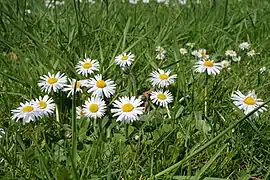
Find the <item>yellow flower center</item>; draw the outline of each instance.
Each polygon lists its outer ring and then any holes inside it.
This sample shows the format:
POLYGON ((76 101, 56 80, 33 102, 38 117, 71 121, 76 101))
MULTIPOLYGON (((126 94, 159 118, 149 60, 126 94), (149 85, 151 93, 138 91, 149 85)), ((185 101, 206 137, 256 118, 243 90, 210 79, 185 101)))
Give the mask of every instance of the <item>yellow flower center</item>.
POLYGON ((126 105, 125 103, 122 107, 123 112, 131 112, 134 108, 134 106, 132 104, 128 103, 126 105))
POLYGON ((255 52, 256 51, 253 50, 249 51, 249 54, 255 54, 255 52))
POLYGON ((244 103, 248 105, 253 105, 257 102, 256 101, 253 97, 249 96, 244 99, 244 103))
POLYGON ((82 67, 85 69, 88 69, 92 67, 92 64, 89 62, 85 63, 84 63, 82 67))
POLYGON ((56 78, 52 77, 54 78, 50 78, 46 81, 50 84, 55 84, 57 82, 57 78, 56 78))
POLYGON ((24 112, 31 112, 35 109, 31 106, 24 106, 22 110, 24 112))
MULTIPOLYGON (((80 88, 81 83, 82 82, 78 81, 76 83, 76 89, 80 88)), ((75 81, 73 84, 73 89, 75 86, 75 81)))
POLYGON ((99 109, 98 105, 96 104, 91 104, 89 107, 89 111, 93 113, 96 113, 99 109))
POLYGON ((166 95, 161 93, 159 93, 158 95, 157 93, 157 98, 161 100, 165 100, 166 99, 166 95))
POLYGON ((128 58, 128 56, 122 56, 121 60, 124 61, 126 61, 128 58))
POLYGON ((160 74, 159 77, 161 80, 164 80, 168 79, 169 76, 166 74, 160 74))
POLYGON ((96 82, 96 86, 99 88, 103 88, 106 87, 106 82, 103 80, 99 80, 96 82))
POLYGON ((45 109, 47 107, 47 103, 44 101, 39 101, 39 108, 41 109, 45 109))
POLYGON ((209 67, 213 67, 214 64, 213 63, 211 60, 206 60, 208 61, 204 61, 204 66, 209 67))

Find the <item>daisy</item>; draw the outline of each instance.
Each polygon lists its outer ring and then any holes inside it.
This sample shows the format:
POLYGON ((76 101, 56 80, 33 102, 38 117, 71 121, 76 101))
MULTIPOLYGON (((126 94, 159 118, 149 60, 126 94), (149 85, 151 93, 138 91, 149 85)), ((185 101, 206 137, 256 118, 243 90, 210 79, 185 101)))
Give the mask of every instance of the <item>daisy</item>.
POLYGON ((262 75, 266 70, 266 67, 261 67, 263 68, 259 68, 261 69, 259 70, 262 75))
POLYGON ((195 72, 201 72, 199 73, 207 72, 209 76, 210 75, 212 74, 214 75, 218 74, 222 68, 220 63, 216 63, 212 60, 208 59, 209 60, 201 60, 195 63, 194 68, 195 68, 195 72))
POLYGON ((82 61, 79 61, 77 65, 76 66, 76 70, 78 74, 82 74, 83 76, 87 76, 92 74, 95 72, 93 71, 98 71, 99 69, 99 65, 98 61, 90 59, 91 58, 87 58, 82 61))
POLYGON ((109 79, 108 80, 104 80, 103 81, 101 73, 97 75, 93 77, 95 78, 91 78, 88 82, 88 86, 90 89, 86 92, 90 93, 92 92, 94 96, 98 96, 102 98, 105 96, 107 98, 114 94, 116 87, 116 86, 113 81, 109 79))
POLYGON ((165 59, 165 54, 161 53, 158 53, 156 57, 156 59, 160 60, 165 59))
POLYGON ((222 60, 224 61, 221 61, 221 65, 222 69, 225 69, 230 70, 230 66, 229 68, 230 64, 230 62, 226 60, 222 60))
POLYGON ((232 57, 236 57, 237 55, 235 51, 231 50, 227 50, 225 53, 226 56, 232 57))
POLYGON ((156 48, 156 52, 164 54, 166 54, 166 50, 162 47, 161 46, 157 46, 156 48))
POLYGON ((154 103, 161 106, 166 106, 173 101, 173 97, 171 93, 168 91, 162 92, 164 91, 161 90, 157 91, 153 91, 150 96, 150 98, 152 101, 154 103))
POLYGON ((187 4, 187 0, 179 0, 179 3, 182 5, 186 5, 187 4))
POLYGON ((44 92, 49 93, 52 91, 57 92, 64 87, 64 86, 67 81, 67 76, 66 78, 65 74, 62 74, 59 72, 55 75, 48 72, 48 75, 41 76, 38 85, 44 92))
POLYGON ((76 107, 76 116, 77 114, 76 118, 78 119, 82 119, 81 118, 85 117, 85 113, 83 112, 83 108, 81 106, 77 106, 79 107, 76 107))
POLYGON ((43 96, 45 97, 41 97, 41 96, 33 101, 33 103, 34 103, 38 106, 39 110, 41 116, 47 116, 54 113, 55 107, 55 105, 54 100, 47 95, 43 96))
POLYGON ((34 121, 40 117, 40 113, 39 109, 37 105, 32 103, 33 102, 28 102, 24 103, 20 103, 20 107, 14 110, 11 110, 12 115, 13 113, 12 118, 13 120, 17 121, 21 119, 22 119, 23 122, 28 123, 31 121, 34 121))
POLYGON ((88 3, 93 4, 95 4, 95 0, 88 0, 88 3))
POLYGON ((239 57, 232 57, 232 60, 235 62, 239 62, 241 60, 241 56, 237 56, 239 57))
POLYGON ((165 72, 164 70, 158 69, 158 70, 153 72, 150 74, 151 78, 150 80, 152 85, 154 86, 158 86, 160 88, 167 87, 171 84, 174 83, 174 82, 177 77, 177 75, 172 75, 170 76, 171 71, 169 70, 165 72))
POLYGON ((189 42, 185 44, 187 45, 185 46, 191 47, 189 48, 193 48, 195 45, 195 43, 191 43, 189 42))
POLYGON ((83 91, 82 92, 82 87, 86 87, 87 85, 87 80, 78 80, 77 83, 76 82, 76 79, 68 79, 69 83, 68 85, 67 83, 63 89, 64 92, 68 92, 67 98, 68 97, 72 96, 74 95, 75 83, 76 83, 76 89, 76 93, 82 93, 83 91))
POLYGON ((82 111, 84 116, 87 117, 96 119, 101 117, 104 116, 106 110, 106 106, 105 101, 101 99, 98 97, 90 97, 92 98, 88 98, 88 99, 83 106, 83 111, 82 111))
POLYGON ((27 14, 31 14, 33 12, 29 9, 26 9, 25 12, 27 14))
POLYGON ((250 56, 256 56, 254 55, 258 54, 260 53, 256 53, 255 50, 249 50, 251 51, 247 52, 247 55, 250 56))
MULTIPOLYGON (((238 90, 232 94, 231 99, 232 99, 234 104, 240 109, 244 111, 244 114, 248 114, 249 113, 258 107, 263 104, 263 103, 262 99, 257 98, 257 97, 254 91, 251 91, 246 95, 243 94, 238 90)), ((265 108, 267 107, 265 104, 265 107, 262 107, 255 112, 254 114, 257 116, 258 116, 260 111, 261 112, 268 110, 265 108)))
POLYGON ((149 0, 144 0, 141 2, 145 3, 149 3, 149 0))
POLYGON ((157 0, 157 3, 163 3, 167 0, 157 0))
POLYGON ((199 49, 197 53, 198 58, 203 59, 208 59, 209 57, 209 56, 206 51, 206 49, 199 49))
POLYGON ((120 55, 115 58, 115 60, 116 64, 120 66, 121 67, 123 67, 130 66, 134 60, 135 56, 135 55, 130 53, 126 54, 128 53, 124 53, 120 55))
POLYGON ((199 54, 198 50, 194 50, 190 53, 194 56, 197 57, 199 56, 199 54))
POLYGON ((128 1, 132 4, 137 4, 138 0, 130 0, 128 1))
POLYGON ((179 52, 180 50, 180 54, 184 55, 187 54, 187 50, 184 48, 180 48, 179 52))
POLYGON ((248 42, 244 42, 240 44, 239 47, 241 50, 249 49, 250 48, 250 44, 248 42))
POLYGON ((126 96, 123 97, 121 97, 113 103, 114 108, 110 110, 113 114, 114 113, 113 117, 118 116, 116 121, 120 121, 128 123, 135 121, 139 119, 139 115, 143 114, 143 111, 144 107, 139 106, 143 104, 143 103, 140 99, 136 99, 135 95, 130 98, 126 96))

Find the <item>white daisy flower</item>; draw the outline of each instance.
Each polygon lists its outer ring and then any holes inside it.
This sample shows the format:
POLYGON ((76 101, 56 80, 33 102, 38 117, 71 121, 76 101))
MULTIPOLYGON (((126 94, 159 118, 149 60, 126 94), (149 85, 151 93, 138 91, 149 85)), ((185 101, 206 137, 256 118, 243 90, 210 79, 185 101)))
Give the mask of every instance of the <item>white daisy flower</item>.
POLYGON ((185 46, 191 47, 189 48, 193 48, 195 45, 195 43, 191 43, 189 42, 185 44, 187 45, 185 46))
POLYGON ((249 50, 251 51, 247 52, 247 55, 250 56, 256 56, 254 55, 258 54, 260 53, 256 53, 255 50, 249 50))
POLYGON ((57 92, 64 87, 65 83, 67 82, 67 78, 64 73, 62 74, 59 72, 55 75, 48 72, 48 75, 41 76, 38 85, 44 92, 49 93, 52 91, 57 92))
POLYGON ((201 72, 199 73, 207 72, 208 74, 209 75, 213 74, 214 75, 219 74, 222 68, 220 63, 216 63, 212 60, 199 60, 201 61, 196 62, 194 66, 195 70, 195 72, 201 72))
POLYGON ((132 55, 129 51, 128 55, 127 53, 124 53, 116 57, 115 60, 116 64, 120 66, 121 67, 123 67, 130 66, 134 60, 135 56, 133 53, 132 55))
POLYGON ((164 54, 166 54, 166 50, 162 47, 161 46, 157 46, 156 48, 156 52, 164 54))
POLYGON ((82 92, 82 87, 86 87, 88 86, 87 84, 87 80, 78 80, 77 83, 76 82, 76 79, 68 79, 69 83, 70 84, 66 84, 62 91, 64 92, 68 92, 67 98, 68 97, 72 96, 74 95, 75 83, 76 83, 76 89, 76 93, 82 93, 83 91, 82 92))
POLYGON ((88 81, 88 86, 90 89, 86 92, 91 93, 93 93, 94 96, 98 96, 102 98, 105 96, 107 99, 115 93, 116 86, 113 81, 109 79, 107 80, 103 80, 101 74, 97 74, 99 75, 96 75, 88 81))
POLYGON ((158 53, 156 57, 156 59, 160 60, 165 59, 165 54, 163 53, 158 53))
POLYGON ((150 98, 152 101, 152 102, 156 104, 164 107, 165 106, 166 106, 173 101, 173 97, 171 93, 169 91, 165 91, 165 92, 161 90, 157 90, 159 91, 153 91, 150 96, 150 98))
POLYGON ((61 6, 64 5, 64 1, 55 1, 55 5, 57 6, 61 6))
POLYGON ((126 96, 123 97, 121 97, 113 103, 114 108, 110 110, 113 114, 114 113, 113 117, 118 116, 117 120, 115 121, 120 121, 128 123, 135 121, 139 119, 139 115, 143 114, 143 109, 145 108, 140 106, 144 103, 139 99, 136 99, 135 95, 130 98, 126 96))
POLYGON ((95 119, 100 118, 105 115, 106 107, 105 101, 101 99, 98 97, 90 97, 92 98, 88 98, 88 99, 83 106, 83 113, 85 117, 93 118, 95 119))
POLYGON ((76 107, 76 116, 77 114, 76 118, 78 119, 82 119, 81 118, 85 117, 85 115, 83 111, 83 108, 81 106, 77 106, 79 107, 76 107))
POLYGON ((157 0, 157 3, 162 3, 166 2, 166 0, 157 0))
POLYGON ((187 54, 187 50, 184 48, 180 48, 179 52, 180 50, 180 54, 184 55, 187 54))
POLYGON ((222 60, 224 61, 221 61, 221 65, 222 69, 225 69, 230 70, 230 62, 226 60, 222 60))
POLYGON ((26 9, 25 12, 27 14, 31 14, 33 12, 29 9, 26 9))
POLYGON ((240 44, 239 47, 241 50, 249 49, 250 48, 250 44, 248 42, 244 42, 240 44))
POLYGON ((20 107, 14 110, 11 110, 12 115, 13 113, 12 118, 13 120, 17 121, 21 119, 25 123, 29 123, 30 121, 34 121, 40 117, 40 111, 37 105, 32 103, 33 102, 28 102, 24 103, 20 103, 20 107))
POLYGON ((138 2, 138 0, 129 0, 129 3, 133 4, 137 4, 138 2))
POLYGON ((157 46, 156 49, 157 54, 156 59, 160 60, 164 59, 166 54, 166 50, 162 47, 161 46, 157 46))
POLYGON ((0 140, 5 134, 5 132, 3 128, 0 128, 0 140))
POLYGON ((208 56, 206 49, 199 49, 197 53, 197 57, 201 59, 208 59, 209 58, 209 54, 208 56))
POLYGON ((197 57, 199 56, 199 54, 198 50, 194 50, 190 53, 194 56, 197 57))
POLYGON ((88 3, 93 4, 95 4, 95 0, 88 0, 88 3))
POLYGON ((225 53, 226 56, 232 57, 236 57, 237 55, 235 51, 231 50, 227 50, 225 53))
MULTIPOLYGON (((263 104, 263 103, 262 99, 257 98, 257 97, 254 91, 251 91, 246 95, 243 94, 238 90, 232 94, 231 99, 232 99, 234 104, 240 109, 244 111, 244 114, 248 114, 249 113, 258 107, 263 104)), ((266 106, 262 107, 255 112, 254 114, 257 116, 258 116, 260 111, 261 112, 268 110, 265 108, 268 106, 264 105, 266 106)))
POLYGON ((34 103, 38 106, 39 110, 41 116, 48 116, 54 113, 55 107, 55 105, 54 100, 47 95, 43 96, 45 97, 41 97, 41 96, 33 101, 33 103, 34 103))
POLYGON ((259 68, 261 69, 259 70, 261 74, 265 72, 266 71, 266 67, 261 67, 263 68, 259 68))
POLYGON ((149 3, 149 0, 144 0, 141 2, 145 3, 149 3))
POLYGON ((87 76, 92 74, 95 72, 93 71, 98 71, 99 69, 99 64, 97 60, 93 60, 89 58, 84 59, 83 61, 79 61, 79 62, 76 66, 76 70, 78 74, 82 74, 83 76, 87 76))
POLYGON ((241 56, 237 56, 239 57, 232 57, 232 60, 235 62, 240 62, 241 60, 241 56))
POLYGON ((182 5, 186 5, 187 4, 187 0, 179 0, 179 3, 182 5))
POLYGON ((151 78, 150 80, 152 85, 154 86, 158 86, 160 88, 168 87, 170 84, 174 83, 174 82, 177 77, 177 75, 172 75, 170 76, 171 71, 169 70, 165 72, 164 70, 158 69, 159 70, 155 71, 150 74, 151 78))

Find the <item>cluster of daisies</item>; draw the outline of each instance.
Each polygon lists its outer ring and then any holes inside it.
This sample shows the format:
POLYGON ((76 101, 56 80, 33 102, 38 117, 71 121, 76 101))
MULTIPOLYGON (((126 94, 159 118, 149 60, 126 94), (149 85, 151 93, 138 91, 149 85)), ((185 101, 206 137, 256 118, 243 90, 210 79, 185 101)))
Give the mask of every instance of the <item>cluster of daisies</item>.
MULTIPOLYGON (((44 3, 47 8, 55 8, 57 6, 63 6, 65 3, 65 1, 51 0, 45 0, 44 3)), ((85 0, 85 2, 87 2, 91 4, 94 4, 95 2, 95 0, 85 0)), ((79 0, 80 3, 84 2, 84 0, 79 0)))
MULTIPOLYGON (((203 73, 207 72, 208 75, 215 75, 220 73, 222 69, 229 70, 231 61, 239 61, 241 60, 241 56, 237 56, 237 55, 236 51, 232 50, 228 50, 224 53, 228 58, 228 60, 224 60, 220 62, 214 62, 214 60, 210 59, 210 58, 205 49, 198 49, 200 50, 196 50, 192 51, 192 55, 196 56, 199 60, 199 61, 195 63, 194 67, 196 72, 203 73)), ((257 97, 254 91, 250 91, 245 95, 238 90, 234 92, 233 92, 231 96, 231 98, 236 106, 244 111, 244 115, 249 113, 263 104, 263 103, 262 99, 257 98, 257 97)), ((257 54, 254 49, 250 50, 249 51, 250 45, 248 42, 244 42, 239 45, 239 49, 242 50, 246 50, 247 52, 247 56, 253 56, 257 54)), ((260 111, 261 112, 266 111, 266 105, 258 109, 254 114, 258 116, 260 111)), ((261 73, 265 71, 265 67, 260 68, 261 73)))
MULTIPOLYGON (((143 102, 141 98, 124 96, 111 98, 115 93, 117 86, 113 80, 104 78, 99 72, 99 62, 93 59, 85 58, 75 66, 77 74, 84 77, 84 79, 76 79, 68 78, 64 73, 58 72, 55 74, 48 72, 48 74, 41 76, 38 85, 46 95, 20 104, 18 108, 12 111, 12 119, 17 120, 21 120, 27 123, 43 117, 48 117, 54 113, 56 107, 53 98, 49 95, 61 92, 66 93, 67 97, 71 97, 75 94, 87 93, 88 95, 83 104, 76 108, 78 118, 86 117, 95 119, 105 117, 106 112, 110 110, 114 117, 117 117, 117 121, 127 122, 128 123, 139 119, 140 115, 142 115, 144 111, 143 102), (113 102, 109 103, 111 99, 117 99, 113 102), (109 107, 107 104, 113 104, 109 107)), ((172 103, 173 99, 172 93, 167 88, 174 83, 177 76, 176 74, 172 74, 171 70, 166 70, 158 69, 150 74, 150 80, 151 84, 154 89, 150 94, 150 100, 155 104, 161 107, 166 107, 168 110, 168 104, 172 103)), ((187 43, 186 45, 190 49, 181 48, 179 51, 180 54, 185 55, 190 51, 192 55, 196 57, 198 61, 194 64, 194 71, 197 72, 209 75, 216 75, 220 73, 222 69, 228 69, 230 62, 227 60, 220 62, 216 62, 212 60, 205 49, 193 50, 194 43, 187 43)), ((236 106, 247 114, 258 107, 263 104, 263 101, 257 97, 254 91, 250 91, 245 95, 238 91, 232 93, 231 99, 236 106)), ((115 57, 115 63, 122 69, 126 69, 131 66, 135 59, 135 55, 130 52, 128 52, 115 57)), ((165 59, 166 50, 159 46, 155 49, 158 54, 156 59, 165 59)), ((236 52, 229 50, 224 53, 230 58, 238 58, 236 52)), ((250 46, 249 43, 240 43, 239 48, 242 50, 248 50, 250 46)), ((266 105, 257 111, 254 115, 258 115, 258 113, 266 110, 266 105)))
MULTIPOLYGON (((186 5, 188 4, 188 0, 171 0, 171 1, 169 0, 129 0, 129 3, 133 4, 137 4, 141 1, 141 2, 146 4, 149 3, 150 3, 150 1, 154 2, 154 1, 158 3, 164 3, 165 5, 169 5, 170 3, 170 1, 173 5, 177 5, 175 4, 178 3, 182 5, 186 5)), ((201 4, 201 0, 194 0, 196 1, 192 1, 195 2, 197 4, 201 4)), ((125 0, 121 0, 123 1, 125 0)))
MULTIPOLYGON (((195 56, 198 60, 194 65, 194 72, 205 73, 209 75, 215 75, 219 74, 223 70, 230 70, 230 65, 232 61, 237 62, 241 61, 241 56, 237 55, 236 51, 232 50, 227 50, 225 53, 227 59, 220 62, 216 62, 212 59, 211 59, 209 54, 208 54, 206 49, 192 50, 196 43, 188 43, 185 45, 189 48, 180 48, 178 52, 182 55, 187 55, 190 49, 192 55, 195 56)), ((232 93, 231 100, 232 98, 233 102, 238 108, 243 110, 246 115, 263 104, 262 99, 258 99, 254 91, 250 91, 245 95, 239 91, 236 91, 232 93)), ((254 56, 258 53, 254 49, 250 49, 251 45, 247 42, 242 42, 244 43, 239 44, 240 53, 242 56, 246 54, 248 56, 254 56)), ((165 59, 166 50, 159 46, 155 49, 158 53, 156 59, 165 59)), ((254 114, 258 116, 260 112, 266 111, 266 106, 262 107, 256 112, 254 114)), ((260 68, 260 74, 266 71, 265 67, 260 68)))
MULTIPOLYGON (((171 3, 173 4, 171 5, 176 5, 177 3, 181 5, 186 5, 188 4, 188 0, 156 0, 122 0, 122 2, 128 1, 131 4, 138 4, 140 2, 147 4, 151 2, 155 2, 159 4, 163 4, 168 5, 171 3)), ((65 3, 65 1, 51 0, 45 0, 44 2, 45 6, 49 8, 53 8, 57 6, 63 6, 65 3)), ((87 2, 91 4, 93 4, 97 1, 93 0, 79 0, 80 3, 87 2)), ((197 4, 201 4, 201 0, 195 0, 197 1, 192 1, 197 4)))
MULTIPOLYGON (((64 73, 58 72, 55 74, 48 72, 48 74, 41 76, 38 85, 46 95, 42 97, 19 104, 21 105, 16 109, 11 111, 13 115, 11 119, 20 120, 27 123, 43 117, 48 117, 54 113, 56 106, 51 96, 49 95, 61 92, 66 93, 67 97, 71 97, 75 94, 81 94, 85 92, 90 95, 88 97, 82 105, 76 108, 78 118, 86 117, 95 119, 103 117, 109 109, 106 102, 109 102, 111 97, 115 94, 116 86, 115 82, 110 79, 104 79, 102 75, 98 74, 99 68, 99 61, 88 58, 78 62, 75 68, 78 74, 85 77, 85 79, 77 80, 68 78, 64 73)), ((177 75, 172 75, 170 70, 165 71, 160 69, 149 74, 151 75, 150 81, 153 87, 157 87, 158 90, 151 92, 150 98, 154 104, 167 107, 173 100, 172 94, 167 90, 163 90, 175 82, 177 75)), ((132 122, 139 119, 139 116, 143 114, 144 111, 143 102, 140 98, 124 96, 120 97, 112 103, 111 112, 113 113, 113 117, 117 117, 117 121, 132 122)), ((131 53, 123 53, 115 58, 115 62, 121 69, 130 67, 135 59, 135 55, 131 53)))

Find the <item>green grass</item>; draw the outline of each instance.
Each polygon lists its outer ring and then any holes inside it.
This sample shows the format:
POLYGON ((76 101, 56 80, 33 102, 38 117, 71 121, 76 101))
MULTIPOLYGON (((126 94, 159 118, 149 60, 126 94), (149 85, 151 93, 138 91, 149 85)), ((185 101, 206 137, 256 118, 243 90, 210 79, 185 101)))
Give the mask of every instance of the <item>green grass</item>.
POLYGON ((169 7, 152 2, 146 5, 141 3, 133 5, 119 1, 99 1, 93 5, 76 1, 66 1, 64 6, 48 9, 38 0, 8 0, 0 2, 0 88, 0 127, 4 128, 6 133, 0 141, 0 178, 5 179, 153 179, 223 179, 247 179, 251 177, 270 178, 270 112, 265 112, 255 119, 249 119, 240 111, 235 111, 230 96, 233 91, 238 89, 244 92, 254 89, 259 98, 266 100, 270 97, 269 71, 270 3, 266 0, 257 1, 253 0, 203 0, 201 4, 189 4, 189 7, 181 6, 169 7), (43 94, 37 84, 40 76, 49 72, 63 71, 70 77, 79 79, 83 77, 77 75, 74 68, 77 62, 86 56, 96 59, 100 62, 100 72, 104 77, 114 80, 117 85, 117 91, 109 103, 121 95, 134 95, 139 96, 152 87, 147 79, 149 74, 157 68, 171 69, 178 77, 176 83, 170 88, 175 100, 169 107, 171 119, 165 109, 150 104, 149 110, 137 121, 129 125, 127 131, 126 126, 118 122, 108 114, 98 124, 91 119, 75 120, 73 107, 81 104, 86 97, 66 98, 64 92, 53 96, 59 108, 59 123, 55 115, 26 125, 12 120, 10 110, 18 107, 20 103, 37 97, 43 94), (192 55, 181 56, 178 49, 188 42, 196 42, 195 49, 204 48, 217 60, 224 60, 226 49, 235 49, 243 57, 239 63, 232 63, 231 70, 209 78, 205 85, 205 75, 194 72, 193 66, 196 60, 192 55), (136 59, 132 66, 132 77, 129 73, 124 74, 114 62, 115 55, 130 51, 136 55, 136 59), (238 51, 238 44, 246 40, 261 54, 254 57, 248 57, 238 51), (160 61, 155 59, 156 54, 155 49, 159 44, 167 50, 166 60, 160 61), (207 118, 204 111, 205 99, 204 94, 207 85, 207 118), (268 69, 261 75, 259 69, 264 66, 268 69), (17 55, 17 60, 11 57, 11 51, 17 55), (30 7, 32 14, 23 13, 30 7))

